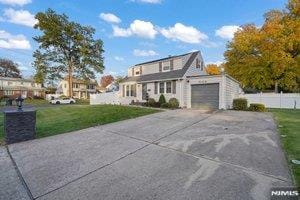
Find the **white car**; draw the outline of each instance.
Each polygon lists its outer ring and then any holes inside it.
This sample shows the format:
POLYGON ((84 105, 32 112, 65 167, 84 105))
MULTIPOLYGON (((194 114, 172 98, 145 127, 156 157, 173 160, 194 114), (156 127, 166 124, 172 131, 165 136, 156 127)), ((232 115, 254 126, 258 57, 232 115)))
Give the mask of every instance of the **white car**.
POLYGON ((51 104, 74 104, 76 102, 73 98, 69 98, 65 97, 67 98, 60 98, 52 100, 51 99, 51 104))

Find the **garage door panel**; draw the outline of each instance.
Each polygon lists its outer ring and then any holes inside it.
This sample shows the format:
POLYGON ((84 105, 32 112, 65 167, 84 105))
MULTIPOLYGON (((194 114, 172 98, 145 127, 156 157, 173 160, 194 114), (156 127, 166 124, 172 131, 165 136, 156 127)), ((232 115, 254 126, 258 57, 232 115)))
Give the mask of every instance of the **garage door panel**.
POLYGON ((204 84, 192 85, 191 88, 191 104, 192 108, 196 108, 213 109, 218 109, 219 107, 219 84, 217 83, 213 83, 215 84, 204 84))

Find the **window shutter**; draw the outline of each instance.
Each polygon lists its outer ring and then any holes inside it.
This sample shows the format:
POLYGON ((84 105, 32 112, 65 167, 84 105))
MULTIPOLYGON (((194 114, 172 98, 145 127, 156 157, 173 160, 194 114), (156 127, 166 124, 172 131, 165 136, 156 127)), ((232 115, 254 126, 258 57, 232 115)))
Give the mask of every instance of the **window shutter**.
POLYGON ((142 75, 142 66, 140 66, 140 75, 142 75))
POLYGON ((172 83, 172 93, 175 94, 176 94, 176 81, 172 81, 173 85, 172 83))
POLYGON ((170 70, 173 70, 174 68, 174 61, 172 60, 170 60, 170 70))
POLYGON ((162 62, 159 62, 159 72, 162 72, 162 62))

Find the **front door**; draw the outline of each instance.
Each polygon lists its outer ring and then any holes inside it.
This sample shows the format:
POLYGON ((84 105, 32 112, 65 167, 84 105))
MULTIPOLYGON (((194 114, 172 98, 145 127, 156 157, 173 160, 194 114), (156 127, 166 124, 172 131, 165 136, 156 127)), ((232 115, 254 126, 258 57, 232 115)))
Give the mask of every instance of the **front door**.
POLYGON ((142 85, 142 100, 146 100, 147 92, 147 85, 148 84, 144 83, 142 85))

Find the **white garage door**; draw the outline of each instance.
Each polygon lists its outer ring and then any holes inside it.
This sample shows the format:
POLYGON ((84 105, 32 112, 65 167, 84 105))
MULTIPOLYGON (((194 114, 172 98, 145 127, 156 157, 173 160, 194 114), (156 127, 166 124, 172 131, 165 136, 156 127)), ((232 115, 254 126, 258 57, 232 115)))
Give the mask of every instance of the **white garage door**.
POLYGON ((191 85, 191 106, 192 108, 211 109, 218 109, 219 107, 219 85, 218 83, 215 83, 211 84, 203 84, 191 85))

